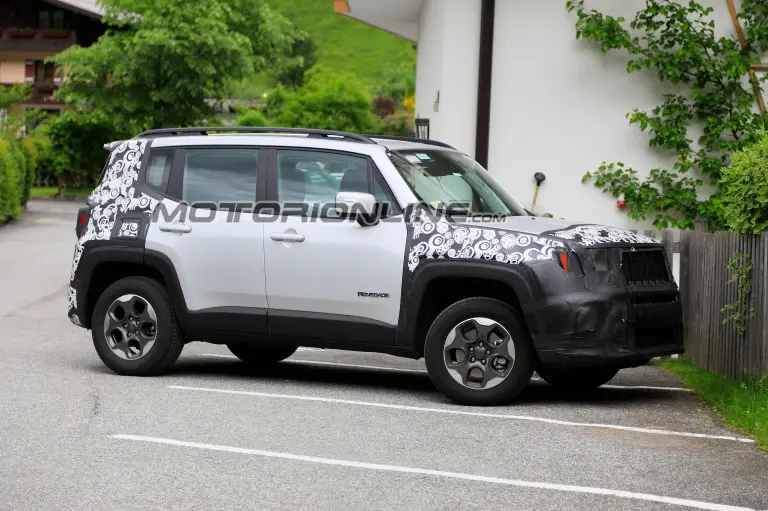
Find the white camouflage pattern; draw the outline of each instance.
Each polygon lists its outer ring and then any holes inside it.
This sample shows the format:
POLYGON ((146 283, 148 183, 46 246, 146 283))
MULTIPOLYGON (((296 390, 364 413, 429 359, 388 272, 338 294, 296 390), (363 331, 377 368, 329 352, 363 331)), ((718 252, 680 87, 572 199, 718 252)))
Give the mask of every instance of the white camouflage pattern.
POLYGON ((650 244, 658 244, 658 241, 650 237, 624 230, 597 225, 581 225, 565 230, 548 233, 551 235, 563 239, 574 241, 583 245, 588 246, 611 243, 650 244))
POLYGON ((413 232, 412 237, 413 244, 410 249, 408 259, 408 268, 412 273, 424 259, 439 259, 437 258, 491 260, 504 263, 517 264, 528 261, 551 259, 553 250, 565 247, 562 242, 529 234, 489 228, 477 227, 449 222, 443 217, 431 218, 424 210, 420 210, 417 217, 412 223, 413 232))
MULTIPOLYGON (((120 143, 111 153, 104 177, 99 185, 89 196, 89 201, 96 204, 92 207, 86 231, 78 240, 76 244, 70 278, 70 284, 74 280, 76 270, 80 262, 85 244, 92 240, 110 240, 118 214, 125 214, 131 212, 152 212, 160 201, 136 190, 135 186, 142 159, 148 140, 129 140, 120 143)), ((75 289, 70 285, 68 296, 68 314, 73 323, 79 324, 75 311, 77 307, 77 294, 75 289)), ((138 231, 138 222, 135 227, 138 231)))

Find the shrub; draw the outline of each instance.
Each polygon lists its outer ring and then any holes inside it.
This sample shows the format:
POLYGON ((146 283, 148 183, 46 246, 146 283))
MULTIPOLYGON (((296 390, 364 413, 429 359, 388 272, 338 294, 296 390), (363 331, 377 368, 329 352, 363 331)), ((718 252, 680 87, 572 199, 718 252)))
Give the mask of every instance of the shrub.
POLYGON ((415 129, 413 117, 407 110, 400 110, 381 119, 377 121, 376 134, 383 135, 406 136, 415 136, 415 129))
POLYGON ((249 126, 260 127, 267 126, 266 118, 260 110, 254 109, 243 110, 238 116, 237 121, 237 126, 245 127, 249 126))
POLYGON ((416 83, 416 74, 414 66, 409 63, 402 63, 387 68, 382 74, 373 89, 374 95, 392 98, 398 103, 403 104, 408 97, 415 93, 416 83))
POLYGON ((104 144, 122 138, 127 133, 121 133, 115 126, 112 121, 100 112, 67 110, 51 122, 48 131, 50 138, 51 149, 54 155, 52 163, 55 175, 61 176, 71 184, 78 183, 85 186, 94 184, 100 174, 104 164, 106 154, 103 148, 104 144))
POLYGON ((744 234, 757 234, 768 229, 768 137, 759 142, 735 154, 730 165, 722 170, 721 185, 722 202, 724 209, 724 217, 729 229, 744 234))
POLYGON ((22 168, 24 158, 20 153, 17 145, 13 139, 3 136, 0 140, 0 224, 1 224, 13 219, 21 213, 24 191, 25 173, 22 168))
POLYGON ((18 149, 24 159, 25 173, 24 185, 23 189, 22 206, 27 203, 31 194, 31 189, 35 182, 36 177, 38 149, 35 143, 35 138, 28 137, 17 141, 18 149))
POLYGON ((395 114, 398 108, 398 103, 392 98, 378 95, 373 101, 372 106, 373 110, 376 115, 381 118, 384 118, 393 114, 395 114))
POLYGON ((349 131, 367 133, 375 126, 370 99, 363 85, 352 76, 328 72, 321 68, 315 67, 306 74, 306 84, 297 90, 289 90, 279 85, 270 95, 268 102, 268 117, 279 126, 349 131))

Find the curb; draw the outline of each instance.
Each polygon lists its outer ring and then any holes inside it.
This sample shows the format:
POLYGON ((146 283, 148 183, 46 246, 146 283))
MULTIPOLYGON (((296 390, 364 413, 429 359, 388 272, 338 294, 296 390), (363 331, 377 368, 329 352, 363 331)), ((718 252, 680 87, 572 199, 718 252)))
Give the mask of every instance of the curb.
POLYGON ((48 196, 34 196, 29 198, 29 201, 48 201, 71 202, 76 202, 83 201, 83 202, 87 200, 87 196, 71 195, 63 195, 58 197, 48 196))

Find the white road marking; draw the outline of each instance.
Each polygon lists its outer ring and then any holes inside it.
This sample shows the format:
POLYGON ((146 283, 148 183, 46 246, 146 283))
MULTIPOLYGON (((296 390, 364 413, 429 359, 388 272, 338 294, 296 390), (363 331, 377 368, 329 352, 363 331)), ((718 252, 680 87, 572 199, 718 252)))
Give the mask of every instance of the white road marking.
MULTIPOLYGON (((288 363, 302 363, 331 366, 348 367, 366 369, 407 372, 414 373, 427 374, 426 370, 411 369, 403 368, 363 365, 333 362, 305 360, 302 359, 284 360, 288 363)), ((601 386, 601 388, 620 389, 642 389, 651 390, 672 391, 691 392, 691 389, 674 387, 648 386, 637 385, 639 386, 611 385, 606 384, 601 386)), ((221 358, 237 358, 236 356, 225 354, 217 354, 207 353, 202 355, 221 358)), ((532 379, 538 381, 544 381, 539 377, 533 377, 532 379)))
POLYGON ((422 407, 415 406, 320 397, 233 390, 225 389, 170 385, 166 388, 180 390, 240 395, 257 397, 331 403, 401 410, 447 414, 479 417, 538 422, 557 425, 586 428, 597 428, 618 430, 661 435, 735 441, 747 443, 755 443, 752 439, 740 437, 673 431, 661 429, 635 427, 607 424, 574 422, 524 415, 512 415, 484 412, 473 412, 457 409, 422 407))
POLYGON ((388 472, 411 474, 520 487, 606 496, 611 497, 669 504, 713 511, 747 511, 749 508, 650 494, 611 489, 510 479, 429 469, 343 460, 228 446, 184 441, 164 438, 122 434, 109 436, 114 439, 144 442, 215 451, 243 454, 311 463, 388 472))
POLYGON ((296 350, 299 351, 325 351, 321 348, 305 347, 300 347, 296 350))

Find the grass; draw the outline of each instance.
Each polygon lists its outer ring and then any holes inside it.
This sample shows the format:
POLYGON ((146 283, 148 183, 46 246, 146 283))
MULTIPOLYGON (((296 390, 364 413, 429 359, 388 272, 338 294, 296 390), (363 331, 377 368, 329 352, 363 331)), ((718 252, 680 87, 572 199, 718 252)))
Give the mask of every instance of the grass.
POLYGON ((735 429, 754 436, 761 449, 768 451, 768 380, 764 377, 760 380, 748 379, 743 382, 735 382, 695 367, 688 359, 684 358, 661 360, 658 365, 674 374, 712 406, 725 423, 735 429))
POLYGON ((318 64, 333 70, 356 74, 361 80, 370 83, 376 80, 387 68, 402 62, 415 63, 416 54, 413 48, 414 43, 380 29, 375 28, 337 13, 333 10, 333 2, 329 0, 268 0, 269 3, 301 29, 307 32, 318 48, 318 64))
MULTIPOLYGON (((56 194, 58 190, 56 187, 35 187, 31 189, 31 197, 50 197, 56 194)), ((86 196, 90 194, 93 190, 92 188, 65 188, 63 191, 63 195, 67 195, 86 196)))

